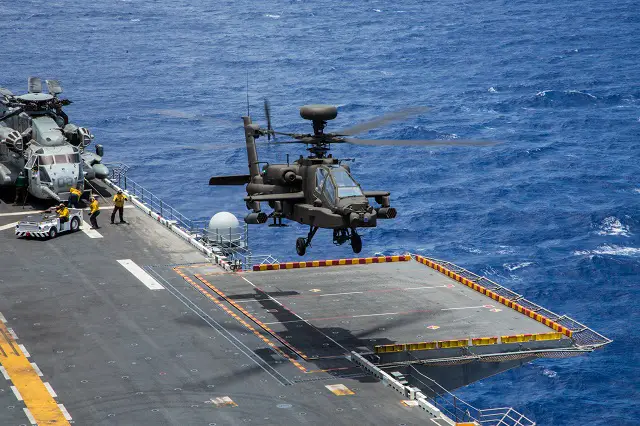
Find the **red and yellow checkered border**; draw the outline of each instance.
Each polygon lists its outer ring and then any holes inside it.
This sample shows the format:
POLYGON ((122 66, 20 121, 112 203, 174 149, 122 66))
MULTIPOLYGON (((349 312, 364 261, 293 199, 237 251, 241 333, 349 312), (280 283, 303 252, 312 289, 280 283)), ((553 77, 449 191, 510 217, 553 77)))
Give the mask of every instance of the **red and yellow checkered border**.
POLYGON ((317 267, 352 265, 395 262, 410 261, 412 256, 408 255, 395 255, 393 256, 386 256, 359 258, 340 259, 328 260, 321 260, 294 262, 254 265, 253 267, 253 271, 262 271, 288 269, 293 269, 317 267))
POLYGON ((374 354, 387 353, 444 349, 448 349, 473 346, 481 346, 539 341, 561 340, 564 334, 560 332, 550 332, 548 333, 524 334, 514 335, 483 337, 475 337, 463 339, 456 339, 406 343, 400 343, 385 345, 378 345, 374 346, 374 354))
POLYGON ((448 269, 441 265, 419 255, 414 256, 417 261, 467 286, 472 289, 485 295, 500 303, 521 313, 569 337, 572 337, 573 332, 565 327, 511 300, 489 290, 473 281, 463 277, 448 269))

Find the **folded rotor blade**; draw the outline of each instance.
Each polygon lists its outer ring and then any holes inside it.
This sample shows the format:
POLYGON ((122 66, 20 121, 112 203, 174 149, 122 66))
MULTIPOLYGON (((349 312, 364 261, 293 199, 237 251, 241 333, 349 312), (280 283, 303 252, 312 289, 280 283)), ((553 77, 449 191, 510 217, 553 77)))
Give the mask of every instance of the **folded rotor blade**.
POLYGON ((237 175, 233 176, 219 176, 210 178, 209 185, 244 185, 249 183, 251 178, 250 175, 237 175))
POLYGON ((31 93, 41 93, 42 91, 42 82, 40 78, 38 77, 32 77, 32 76, 28 78, 28 92, 31 93))
POLYGON ((59 81, 57 80, 45 80, 48 90, 49 94, 54 95, 54 96, 59 94, 63 92, 63 90, 59 81))
POLYGON ((429 109, 425 107, 411 107, 392 113, 384 115, 374 119, 351 127, 335 133, 338 135, 350 136, 370 130, 390 123, 396 121, 401 120, 407 117, 425 112, 429 109))
POLYGON ((370 139, 365 139, 343 138, 344 142, 359 145, 385 146, 385 145, 408 146, 485 146, 494 145, 500 143, 496 141, 479 141, 458 139, 444 140, 405 140, 383 139, 378 140, 370 139))

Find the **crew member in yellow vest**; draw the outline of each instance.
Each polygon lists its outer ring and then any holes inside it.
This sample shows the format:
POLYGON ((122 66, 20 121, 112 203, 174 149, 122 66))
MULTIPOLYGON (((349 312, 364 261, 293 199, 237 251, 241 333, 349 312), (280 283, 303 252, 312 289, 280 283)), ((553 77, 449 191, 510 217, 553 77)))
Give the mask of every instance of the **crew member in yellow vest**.
POLYGON ((71 187, 70 190, 70 194, 68 199, 68 203, 69 207, 74 208, 79 208, 79 201, 82 194, 82 190, 81 192, 77 187, 71 187))
POLYGON ((123 209, 125 201, 129 199, 123 194, 122 190, 119 190, 113 198, 114 203, 114 207, 113 211, 111 215, 111 224, 114 224, 115 215, 117 211, 119 214, 120 223, 127 223, 123 218, 123 209))
POLYGON ((56 212, 58 215, 61 223, 64 223, 69 221, 69 211, 67 207, 62 203, 60 203, 56 210, 56 212))
POLYGON ((100 213, 99 204, 97 200, 93 197, 91 197, 90 200, 90 222, 92 226, 93 229, 98 229, 100 228, 97 223, 97 217, 100 213))

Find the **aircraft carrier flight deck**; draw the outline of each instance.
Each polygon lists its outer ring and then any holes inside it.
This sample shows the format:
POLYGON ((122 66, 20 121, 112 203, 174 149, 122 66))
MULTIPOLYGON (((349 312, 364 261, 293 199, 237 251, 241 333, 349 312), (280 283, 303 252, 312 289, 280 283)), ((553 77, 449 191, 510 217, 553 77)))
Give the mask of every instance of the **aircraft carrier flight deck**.
MULTIPOLYGON (((107 225, 109 208, 105 198, 100 230, 91 230, 85 221, 80 231, 47 240, 15 238, 14 223, 40 206, 19 207, 0 202, 1 285, 0 312, 0 360, 4 381, 0 386, 0 425, 40 424, 120 425, 343 424, 455 424, 456 419, 494 425, 480 414, 463 420, 454 409, 431 398, 542 356, 571 356, 592 351, 609 340, 572 320, 539 307, 523 298, 451 264, 411 255, 336 260, 297 262, 256 266, 245 271, 229 271, 218 259, 206 255, 157 219, 132 205, 125 209, 126 224, 107 225), (434 380, 425 388, 423 375, 434 380)), ((517 424, 528 424, 522 416, 517 424)))

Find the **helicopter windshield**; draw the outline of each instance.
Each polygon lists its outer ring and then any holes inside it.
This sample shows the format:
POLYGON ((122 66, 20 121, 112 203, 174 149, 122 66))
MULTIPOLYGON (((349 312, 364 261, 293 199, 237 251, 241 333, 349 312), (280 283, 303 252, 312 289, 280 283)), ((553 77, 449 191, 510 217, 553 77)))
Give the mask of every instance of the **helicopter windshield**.
POLYGON ((336 185, 338 190, 338 197, 342 198, 358 196, 363 196, 362 191, 357 183, 353 179, 346 170, 342 167, 336 167, 331 169, 331 174, 336 185))
POLYGON ((54 164, 54 157, 50 155, 41 155, 39 158, 39 164, 42 165, 49 165, 54 164))

